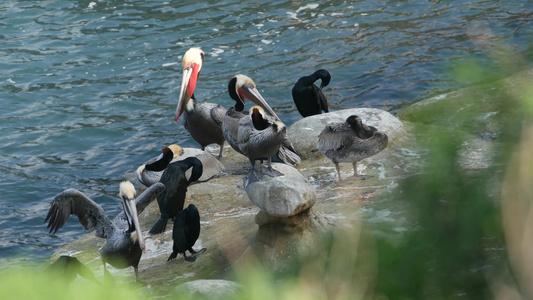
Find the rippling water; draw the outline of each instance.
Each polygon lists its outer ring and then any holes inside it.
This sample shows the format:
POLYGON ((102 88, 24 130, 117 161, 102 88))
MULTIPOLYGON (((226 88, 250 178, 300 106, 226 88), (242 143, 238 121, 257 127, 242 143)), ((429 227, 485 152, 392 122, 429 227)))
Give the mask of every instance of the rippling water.
POLYGON ((324 89, 332 110, 354 107, 378 107, 393 112, 424 97, 460 87, 447 72, 451 64, 470 57, 490 69, 493 65, 489 52, 504 49, 524 58, 522 64, 508 67, 512 70, 530 66, 532 59, 532 5, 530 1, 422 1, 365 0, 356 2, 334 1, 319 4, 300 1, 157 1, 12 1, 0 3, 0 95, 2 106, 0 117, 0 171, 2 175, 0 182, 0 258, 8 262, 27 259, 30 264, 46 259, 54 250, 84 233, 75 218, 71 218, 58 236, 49 236, 43 223, 50 202, 56 194, 69 187, 78 188, 98 202, 113 216, 120 210, 116 197, 121 176, 157 154, 161 146, 173 143, 196 147, 180 123, 174 124, 173 119, 181 78, 181 57, 190 46, 199 46, 206 52, 206 59, 195 94, 198 99, 230 106, 232 102, 227 95, 227 82, 234 74, 243 73, 253 78, 262 94, 285 122, 290 125, 300 118, 293 104, 290 91, 297 79, 319 68, 328 69, 332 75, 331 85, 324 89))

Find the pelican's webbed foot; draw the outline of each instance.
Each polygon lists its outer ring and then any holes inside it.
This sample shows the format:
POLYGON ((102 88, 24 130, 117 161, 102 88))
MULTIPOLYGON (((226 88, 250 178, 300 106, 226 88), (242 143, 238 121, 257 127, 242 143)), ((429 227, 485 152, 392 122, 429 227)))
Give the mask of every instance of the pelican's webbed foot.
POLYGON ((271 157, 268 158, 268 163, 267 172, 263 171, 263 173, 271 177, 274 177, 283 176, 284 174, 272 168, 271 157))
POLYGON ((249 184, 255 182, 259 182, 260 180, 260 179, 257 175, 255 171, 255 170, 252 169, 249 173, 248 175, 249 179, 248 177, 248 182, 249 184))
POLYGON ((218 156, 216 158, 220 161, 222 157, 223 149, 223 144, 218 146, 220 147, 218 156))
POLYGON ((255 160, 249 159, 250 161, 250 171, 248 174, 248 184, 252 184, 251 183, 260 181, 260 179, 257 175, 255 171, 254 164, 255 166, 255 160))
POLYGON ((271 176, 269 177, 274 177, 283 176, 284 174, 270 167, 269 169, 268 167, 268 172, 265 172, 265 174, 271 176))
POLYGON ((235 175, 245 175, 250 173, 248 172, 250 172, 248 167, 244 167, 243 169, 234 171, 232 174, 235 175))

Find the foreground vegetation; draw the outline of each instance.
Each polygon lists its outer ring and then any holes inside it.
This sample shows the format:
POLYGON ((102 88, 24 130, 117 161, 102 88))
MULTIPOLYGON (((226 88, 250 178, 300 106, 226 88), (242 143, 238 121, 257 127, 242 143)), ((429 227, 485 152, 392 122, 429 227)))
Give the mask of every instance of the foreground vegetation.
MULTIPOLYGON (((282 271, 272 272, 257 262, 242 265, 227 277, 242 284, 236 299, 348 299, 389 298, 393 299, 492 298, 518 299, 532 297, 533 291, 529 283, 533 280, 533 273, 528 267, 533 259, 532 208, 533 156, 533 92, 530 82, 508 82, 504 80, 487 82, 456 96, 454 100, 405 110, 401 115, 402 120, 412 122, 415 139, 421 149, 428 149, 421 175, 412 176, 402 182, 398 193, 387 196, 406 203, 414 229, 402 234, 402 239, 393 241, 375 234, 375 229, 364 221, 346 226, 338 226, 335 231, 324 235, 313 252, 300 257, 282 271), (485 167, 465 168, 465 145, 475 139, 490 141, 490 156, 485 167), (491 89, 491 97, 487 98, 480 91, 491 89)), ((81 279, 71 282, 60 274, 43 270, 13 269, 0 272, 0 293, 3 299, 126 299, 136 297, 148 298, 154 295, 150 289, 136 284, 103 284, 81 279)), ((485 73, 481 68, 455 68, 458 77, 483 79, 485 73)), ((186 298, 185 294, 178 293, 167 297, 186 298)), ((392 227, 379 230, 393 232, 392 227)))

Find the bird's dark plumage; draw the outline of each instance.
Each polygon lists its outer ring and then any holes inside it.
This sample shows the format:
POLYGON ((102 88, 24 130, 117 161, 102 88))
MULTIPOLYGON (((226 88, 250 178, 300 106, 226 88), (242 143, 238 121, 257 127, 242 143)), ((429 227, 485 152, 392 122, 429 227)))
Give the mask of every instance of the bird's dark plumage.
POLYGON ((88 268, 75 257, 64 255, 62 255, 55 261, 46 268, 46 271, 53 275, 55 277, 62 277, 65 281, 66 284, 69 284, 79 275, 87 279, 96 283, 100 283, 96 279, 92 271, 88 268))
POLYGON ((64 225, 71 214, 77 216, 80 223, 86 231, 94 228, 97 237, 106 238, 106 243, 100 250, 105 270, 106 262, 117 268, 133 267, 138 281, 138 266, 142 253, 145 247, 137 216, 138 213, 143 211, 147 205, 157 197, 165 188, 161 183, 155 184, 143 192, 136 200, 134 205, 135 190, 131 182, 121 182, 120 191, 124 209, 112 222, 100 206, 78 190, 74 189, 67 189, 54 198, 45 220, 51 233, 55 233, 64 225), (137 237, 132 236, 136 231, 137 237))
MULTIPOLYGON (((270 115, 265 117, 269 118, 268 122, 273 123, 280 120, 273 110, 261 95, 257 89, 253 80, 247 76, 239 74, 229 80, 228 87, 228 92, 231 98, 235 101, 235 105, 227 110, 223 120, 223 132, 226 140, 234 150, 246 156, 241 150, 238 144, 238 135, 240 119, 249 115, 249 112, 243 112, 245 99, 248 99, 260 107, 270 115)), ((278 161, 291 165, 300 164, 300 158, 296 153, 290 139, 286 135, 281 144, 277 153, 278 161)))
POLYGON ((202 253, 207 249, 203 248, 199 252, 192 249, 198 238, 200 233, 200 216, 195 204, 189 204, 187 208, 177 213, 174 224, 173 231, 173 251, 167 261, 170 261, 176 258, 179 253, 183 254, 185 260, 191 262, 196 260, 196 255, 202 253), (186 251, 190 252, 191 256, 186 256, 186 251))
POLYGON ((278 152, 279 148, 286 136, 286 126, 280 121, 272 121, 266 117, 263 109, 259 106, 255 106, 250 109, 250 115, 240 119, 239 124, 237 145, 245 156, 249 159, 251 167, 250 174, 250 181, 259 181, 254 169, 255 160, 268 158, 268 169, 272 177, 283 175, 271 168, 271 157, 278 152))
MULTIPOLYGON (((156 182, 159 182, 165 168, 170 164, 174 162, 186 159, 188 157, 196 157, 201 161, 203 169, 201 177, 196 181, 201 182, 206 181, 221 174, 225 169, 223 164, 214 156, 208 152, 197 148, 183 148, 174 144, 163 148, 162 154, 149 160, 146 164, 139 166, 136 171, 137 178, 144 186, 150 186, 156 182)), ((192 170, 186 171, 186 176, 190 178, 192 170)))
POLYGON ((160 217, 149 232, 151 234, 158 234, 164 231, 169 218, 174 218, 179 211, 183 210, 187 189, 192 182, 196 181, 201 177, 203 170, 202 163, 195 157, 189 157, 183 160, 175 162, 168 165, 161 176, 160 183, 164 184, 166 188, 165 190, 158 199, 159 208, 161 213, 160 217), (191 177, 187 179, 185 172, 192 167, 191 177))
POLYGON ((325 126, 323 130, 319 135, 319 139, 317 145, 317 149, 334 163, 338 174, 338 181, 342 180, 338 163, 352 162, 355 176, 357 175, 356 163, 361 160, 374 155, 380 152, 387 146, 388 138, 386 134, 379 131, 374 127, 363 124, 360 117, 353 115, 347 118, 346 121, 325 126))
POLYGON ((305 117, 323 113, 321 111, 328 112, 328 107, 327 100, 322 92, 323 87, 327 86, 331 80, 331 76, 329 72, 321 68, 311 75, 302 77, 297 81, 292 90, 293 100, 300 114, 305 117), (313 83, 319 79, 321 79, 320 89, 313 83))

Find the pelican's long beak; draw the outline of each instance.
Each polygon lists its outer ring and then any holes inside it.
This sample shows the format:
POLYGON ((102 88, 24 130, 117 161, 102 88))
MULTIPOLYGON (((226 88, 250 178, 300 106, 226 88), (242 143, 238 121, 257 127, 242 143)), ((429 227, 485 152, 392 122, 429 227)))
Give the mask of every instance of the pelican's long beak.
POLYGON ((251 100, 252 102, 261 107, 265 110, 271 115, 277 119, 275 120, 281 121, 279 117, 277 116, 273 110, 264 99, 257 89, 256 88, 256 87, 251 84, 246 84, 239 88, 238 93, 240 98, 247 98, 251 100))
POLYGON ((194 92, 198 77, 198 73, 201 66, 195 63, 187 63, 186 67, 183 70, 183 75, 181 85, 181 87, 178 104, 176 109, 174 121, 177 122, 179 118, 187 106, 187 104, 194 92))
POLYGON ((134 198, 130 198, 125 195, 122 195, 123 200, 124 202, 125 212, 127 216, 127 217, 133 224, 134 225, 141 250, 144 252, 146 247, 145 246, 144 238, 143 238, 140 226, 138 219, 136 206, 134 198))

